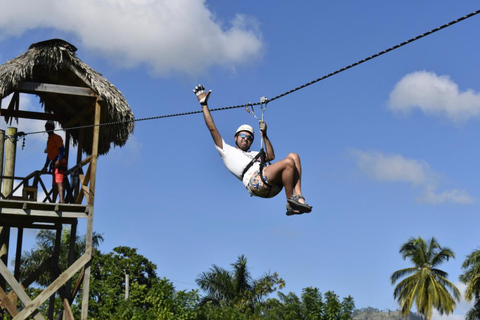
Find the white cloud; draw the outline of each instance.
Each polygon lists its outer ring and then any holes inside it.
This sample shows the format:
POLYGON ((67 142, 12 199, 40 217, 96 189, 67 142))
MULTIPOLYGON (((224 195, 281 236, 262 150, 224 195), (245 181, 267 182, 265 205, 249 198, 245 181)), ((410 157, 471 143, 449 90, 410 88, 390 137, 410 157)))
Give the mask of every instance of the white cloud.
POLYGON ((448 191, 444 191, 440 193, 435 193, 435 190, 432 188, 426 188, 423 195, 417 199, 419 202, 431 204, 438 204, 446 202, 452 202, 462 204, 472 204, 473 200, 471 196, 465 190, 461 190, 453 189, 448 191))
POLYGON ((439 204, 449 202, 463 204, 469 204, 473 203, 473 198, 469 195, 467 191, 454 189, 441 192, 436 192, 440 179, 440 175, 433 170, 428 163, 422 160, 408 159, 398 154, 386 154, 378 152, 367 152, 359 150, 353 150, 352 152, 356 158, 359 168, 374 180, 393 182, 404 182, 409 183, 413 186, 418 187, 423 189, 423 195, 417 198, 417 201, 428 204, 439 204))
POLYGON ((447 76, 437 76, 434 72, 420 71, 409 74, 404 77, 395 85, 394 89, 390 94, 388 105, 390 110, 402 113, 408 113, 415 109, 419 109, 426 114, 431 115, 441 115, 458 124, 466 121, 472 118, 480 116, 480 93, 474 91, 470 89, 460 93, 458 86, 447 76))
MULTIPOLYGON (((18 124, 14 118, 11 124, 10 123, 6 124, 2 118, 0 125, 0 129, 7 130, 7 127, 16 127, 20 131, 27 133, 27 137, 29 141, 32 140, 41 141, 46 144, 47 137, 47 133, 41 133, 45 131, 45 121, 41 120, 35 120, 19 118, 19 122, 18 124)), ((24 94, 20 94, 19 104, 20 103, 19 109, 25 111, 29 111, 42 112, 44 111, 40 108, 40 104, 32 102, 33 95, 24 94)), ((13 93, 2 100, 2 108, 7 108, 10 103, 13 93)), ((65 135, 64 131, 59 130, 55 132, 55 133, 61 136, 65 140, 65 135)), ((56 123, 56 129, 60 128, 56 123)))
POLYGON ((214 65, 231 68, 259 57, 263 47, 257 21, 254 18, 238 14, 227 27, 218 22, 203 0, 67 0, 63 1, 51 0, 19 0, 15 1, 3 1, 0 13, 0 36, 18 35, 35 28, 51 28, 74 35, 86 47, 94 50, 124 67, 144 65, 158 75, 164 75, 174 72, 189 74, 197 74, 214 65))
POLYGON ((356 150, 358 151, 354 151, 357 157, 359 166, 371 176, 377 180, 386 181, 397 181, 410 182, 416 185, 420 184, 421 185, 434 178, 431 173, 428 164, 423 161, 413 160, 408 160, 399 155, 387 155, 377 152, 368 153, 356 150))

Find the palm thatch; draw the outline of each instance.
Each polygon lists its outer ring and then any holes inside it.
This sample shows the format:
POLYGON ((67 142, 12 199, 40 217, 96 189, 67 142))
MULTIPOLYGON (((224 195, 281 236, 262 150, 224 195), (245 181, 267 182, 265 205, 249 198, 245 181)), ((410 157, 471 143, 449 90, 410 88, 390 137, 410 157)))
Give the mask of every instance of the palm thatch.
MULTIPOLYGON (((134 129, 134 116, 126 100, 119 90, 105 78, 78 58, 75 53, 77 49, 65 40, 53 39, 30 45, 28 51, 0 66, 0 100, 12 93, 19 91, 19 85, 24 82, 44 83, 88 88, 99 97, 99 103, 101 107, 101 123, 121 122, 120 124, 100 126, 99 155, 108 153, 111 146, 123 146, 134 129)), ((46 113, 51 113, 64 129, 94 124, 94 108, 95 98, 91 97, 45 92, 35 92, 39 97, 46 113)), ((84 130, 83 135, 84 143, 80 144, 83 152, 91 155, 93 131, 93 128, 67 130, 67 134, 71 135, 74 144, 79 144, 80 130, 84 130)))

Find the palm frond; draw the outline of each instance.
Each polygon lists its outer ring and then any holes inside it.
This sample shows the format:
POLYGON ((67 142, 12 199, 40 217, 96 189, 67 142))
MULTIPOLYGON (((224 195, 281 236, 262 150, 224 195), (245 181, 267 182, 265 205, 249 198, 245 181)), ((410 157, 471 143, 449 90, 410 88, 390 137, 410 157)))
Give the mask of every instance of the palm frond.
POLYGON ((405 276, 416 273, 418 270, 418 268, 416 267, 410 267, 412 268, 407 268, 395 271, 390 277, 392 285, 399 279, 404 277, 405 276))

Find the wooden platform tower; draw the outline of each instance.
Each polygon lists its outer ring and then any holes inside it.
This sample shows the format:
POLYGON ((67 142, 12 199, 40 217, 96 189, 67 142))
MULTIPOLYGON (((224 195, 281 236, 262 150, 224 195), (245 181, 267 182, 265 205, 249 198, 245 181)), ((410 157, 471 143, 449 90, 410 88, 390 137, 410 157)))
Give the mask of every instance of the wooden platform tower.
POLYGON ((71 307, 78 292, 82 291, 81 319, 88 319, 90 272, 93 250, 92 244, 96 178, 98 156, 108 153, 111 145, 123 146, 133 131, 133 114, 121 93, 102 76, 76 57, 74 46, 60 39, 54 39, 31 45, 26 53, 0 66, 0 113, 7 123, 14 119, 21 125, 20 119, 38 120, 44 122, 48 120, 57 121, 65 130, 65 147, 69 166, 64 179, 66 204, 55 203, 51 183, 51 175, 43 175, 41 171, 34 171, 25 177, 15 176, 15 155, 17 142, 25 134, 10 126, 7 132, 0 130, 0 161, 0 169, 2 185, 0 196, 0 315, 8 314, 14 319, 24 319, 31 317, 38 319, 53 319, 55 296, 60 297, 63 305, 61 318, 73 319, 71 307), (54 230, 56 237, 53 253, 39 269, 20 280, 20 273, 23 233, 26 228, 54 230), (45 270, 51 270, 57 277, 38 295, 32 300, 25 291, 45 270), (65 270, 60 270, 59 257, 61 236, 65 226, 69 226, 70 238, 68 265, 65 270), (33 94, 39 97, 46 112, 21 111, 20 94, 33 94), (86 246, 82 255, 75 258, 75 242, 79 219, 86 221, 86 246), (7 108, 1 108, 1 100, 9 95, 13 95, 7 108), (16 242, 11 241, 10 232, 12 228, 17 230, 16 242), (70 153, 71 144, 76 146, 77 153, 75 158, 70 153), (9 269, 9 255, 14 256, 13 270, 9 269), (48 311, 42 313, 41 306, 48 302, 48 311), (113 122, 117 124, 106 126, 100 124, 113 122))

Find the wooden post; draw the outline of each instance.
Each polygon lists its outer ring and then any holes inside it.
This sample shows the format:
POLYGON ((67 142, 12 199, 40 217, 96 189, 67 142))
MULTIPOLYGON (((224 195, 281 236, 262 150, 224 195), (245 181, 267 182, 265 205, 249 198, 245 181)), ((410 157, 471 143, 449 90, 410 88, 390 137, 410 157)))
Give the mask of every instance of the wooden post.
MULTIPOLYGON (((59 276, 60 275, 59 264, 59 260, 62 232, 62 225, 59 225, 59 226, 56 231, 56 237, 54 246, 54 250, 52 258, 53 275, 56 280, 59 276)), ((53 292, 49 299, 49 305, 47 315, 49 319, 53 319, 55 303, 55 297, 56 293, 54 292, 53 292)))
MULTIPOLYGON (((82 153, 84 137, 84 130, 79 130, 79 135, 77 147, 77 152, 76 165, 80 164, 82 161, 82 153)), ((74 201, 76 200, 79 194, 79 192, 81 192, 79 176, 82 169, 83 168, 80 168, 75 172, 73 174, 75 178, 74 187, 73 185, 74 190, 73 197, 74 201)))
POLYGON ((64 144, 65 152, 65 158, 67 162, 67 168, 68 166, 69 157, 70 149, 70 143, 71 137, 67 130, 66 132, 65 130, 65 146, 64 144))
MULTIPOLYGON (((0 224, 0 256, 3 262, 8 262, 8 256, 3 257, 3 251, 9 247, 5 244, 9 241, 7 239, 10 237, 6 237, 5 233, 7 232, 7 229, 3 230, 4 229, 0 224), (4 245, 6 246, 4 250, 4 245)), ((5 132, 4 130, 0 130, 0 175, 1 177, 3 174, 4 148, 5 142, 5 132)), ((6 282, 4 278, 2 278, 4 277, 0 278, 0 290, 1 288, 3 292, 6 288, 6 282)), ((0 309, 0 319, 4 319, 4 309, 0 309)), ((0 176, 0 186, 1 186, 3 180, 0 176)))
MULTIPOLYGON (((0 262, 2 262, 6 265, 8 265, 8 250, 10 234, 10 227, 4 227, 0 226, 0 262)), ((5 292, 6 290, 6 280, 4 277, 0 276, 0 287, 1 291, 5 292)), ((0 319, 4 319, 4 309, 0 308, 0 319)))
POLYGON ((95 107, 95 125, 93 128, 92 156, 91 165, 90 163, 91 168, 90 189, 90 198, 89 205, 93 206, 94 204, 95 191, 96 179, 96 175, 98 155, 98 148, 100 128, 99 123, 100 125, 101 107, 96 100, 95 107))
POLYGON ((18 227, 17 230, 17 242, 15 260, 14 272, 14 276, 17 280, 18 282, 20 279, 20 274, 21 258, 23 243, 23 235, 24 231, 23 227, 18 227))
MULTIPOLYGON (((7 130, 7 138, 5 150, 6 150, 4 171, 4 175, 12 178, 3 179, 2 184, 2 192, 5 197, 7 197, 12 193, 13 187, 13 180, 15 164, 16 138, 17 129, 10 126, 7 130)), ((0 260, 6 265, 8 265, 9 237, 10 239, 10 227, 6 227, 0 226, 0 260)), ((0 278, 0 287, 5 291, 6 287, 6 283, 4 278, 0 278)))
POLYGON ((128 300, 129 296, 129 275, 128 270, 124 270, 125 274, 125 300, 128 300))
MULTIPOLYGON (((0 176, 2 176, 3 174, 4 153, 5 137, 5 131, 0 129, 0 176)), ((0 177, 0 185, 2 185, 2 180, 4 180, 0 177)))
MULTIPOLYGON (((93 132, 92 151, 92 158, 90 164, 91 172, 89 193, 90 195, 88 199, 89 213, 87 220, 86 245, 86 251, 90 251, 93 256, 92 242, 93 234, 93 227, 94 205, 95 195, 96 173, 98 154, 98 148, 100 127, 101 107, 98 101, 98 96, 95 102, 95 116, 93 132)), ((87 320, 88 314, 89 287, 90 281, 90 271, 91 260, 85 267, 85 271, 83 285, 83 293, 81 317, 82 320, 87 320)))
MULTIPOLYGON (((65 203, 71 203, 73 202, 72 197, 73 197, 69 178, 68 176, 65 176, 63 183, 64 183, 64 191, 63 189, 65 203)), ((65 150, 66 168, 67 170, 69 167, 69 163, 70 145, 70 141, 71 137, 67 130, 66 132, 65 130, 65 142, 64 146, 65 150)))
POLYGON ((7 130, 7 137, 5 149, 4 176, 12 178, 3 178, 2 188, 2 192, 4 196, 8 198, 13 190, 13 179, 15 172, 16 143, 17 128, 9 127, 7 130))
MULTIPOLYGON (((71 224, 70 235, 69 255, 68 256, 68 267, 69 267, 74 263, 75 255, 76 240, 77 228, 77 221, 74 221, 76 222, 71 224)), ((66 284, 65 288, 65 292, 64 299, 66 298, 70 304, 73 302, 73 295, 71 291, 71 286, 72 280, 70 279, 66 284)))

